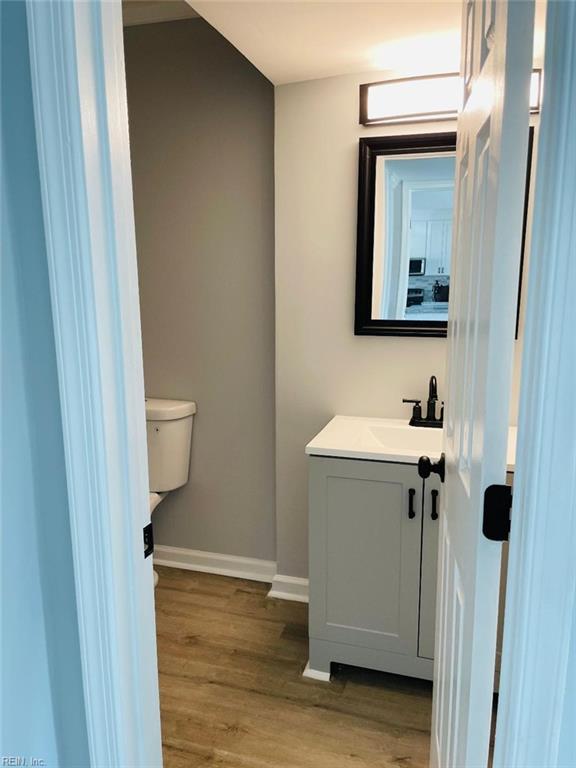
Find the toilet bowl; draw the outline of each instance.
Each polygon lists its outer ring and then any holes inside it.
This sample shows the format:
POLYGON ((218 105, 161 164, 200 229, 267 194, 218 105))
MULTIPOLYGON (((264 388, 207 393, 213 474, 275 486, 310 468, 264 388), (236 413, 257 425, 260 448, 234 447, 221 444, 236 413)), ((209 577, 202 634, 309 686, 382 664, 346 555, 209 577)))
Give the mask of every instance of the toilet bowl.
POLYGON ((167 492, 164 493, 150 492, 149 495, 150 515, 160 503, 166 496, 167 492))
MULTIPOLYGON (((167 492, 163 493, 149 492, 149 503, 150 517, 152 517, 152 513, 161 502, 167 495, 167 492)), ((158 585, 159 578, 158 574, 156 570, 153 571, 154 579, 154 587, 158 585)))
MULTIPOLYGON (((148 453, 150 515, 170 492, 188 483, 193 419, 196 410, 196 403, 188 401, 146 398, 147 443, 148 453)), ((158 582, 158 574, 154 570, 154 587, 158 582)))

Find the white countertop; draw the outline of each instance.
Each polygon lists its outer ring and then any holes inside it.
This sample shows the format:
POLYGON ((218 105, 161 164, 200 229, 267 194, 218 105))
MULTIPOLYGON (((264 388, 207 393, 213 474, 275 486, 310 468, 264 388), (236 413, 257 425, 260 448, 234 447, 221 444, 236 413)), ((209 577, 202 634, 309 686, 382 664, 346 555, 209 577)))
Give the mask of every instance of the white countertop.
MULTIPOLYGON (((306 454, 312 455, 406 463, 415 464, 421 455, 427 455, 432 459, 438 459, 442 451, 443 433, 441 429, 409 426, 406 420, 343 416, 337 415, 306 446, 306 454)), ((510 427, 509 434, 507 460, 507 471, 513 472, 515 465, 516 441, 516 427, 510 427)))

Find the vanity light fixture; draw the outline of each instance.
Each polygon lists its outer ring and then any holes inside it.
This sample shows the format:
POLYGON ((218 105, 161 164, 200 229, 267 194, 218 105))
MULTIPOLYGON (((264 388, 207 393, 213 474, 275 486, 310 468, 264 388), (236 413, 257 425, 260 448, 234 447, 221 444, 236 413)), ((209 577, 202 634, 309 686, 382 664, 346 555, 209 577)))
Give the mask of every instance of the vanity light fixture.
MULTIPOLYGON (((463 82, 459 73, 449 73, 384 81, 360 85, 360 123, 365 126, 455 119, 462 106, 463 82)), ((542 85, 541 70, 532 71, 530 87, 530 113, 536 113, 540 111, 542 85)))

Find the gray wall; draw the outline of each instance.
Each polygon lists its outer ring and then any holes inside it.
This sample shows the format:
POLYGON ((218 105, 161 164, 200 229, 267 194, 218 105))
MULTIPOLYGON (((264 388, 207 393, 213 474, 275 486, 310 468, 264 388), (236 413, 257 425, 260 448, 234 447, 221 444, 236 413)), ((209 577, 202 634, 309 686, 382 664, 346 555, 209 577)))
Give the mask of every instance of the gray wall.
POLYGON ((156 543, 275 560, 274 471, 274 197, 273 173, 274 87, 239 52, 202 19, 132 27, 125 30, 125 43, 146 388, 148 396, 193 399, 199 404, 194 426, 190 482, 165 500, 155 515, 156 543))

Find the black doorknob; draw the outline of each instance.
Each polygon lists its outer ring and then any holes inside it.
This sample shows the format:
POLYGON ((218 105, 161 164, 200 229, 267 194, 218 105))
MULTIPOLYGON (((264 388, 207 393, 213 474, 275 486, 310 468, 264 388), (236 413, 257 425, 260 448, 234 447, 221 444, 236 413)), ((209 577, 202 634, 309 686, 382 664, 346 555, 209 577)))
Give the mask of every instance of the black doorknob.
POLYGON ((421 478, 426 479, 433 473, 438 474, 439 477, 442 483, 444 483, 445 477, 445 454, 442 452, 440 459, 436 462, 432 462, 428 456, 421 456, 418 462, 418 473, 421 478))

